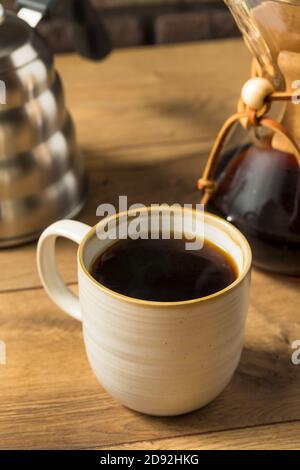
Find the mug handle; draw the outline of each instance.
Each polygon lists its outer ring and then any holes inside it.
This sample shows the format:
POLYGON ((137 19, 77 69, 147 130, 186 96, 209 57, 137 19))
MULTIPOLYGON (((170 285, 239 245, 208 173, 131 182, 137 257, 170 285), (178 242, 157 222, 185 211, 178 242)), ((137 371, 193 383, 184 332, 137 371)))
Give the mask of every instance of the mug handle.
POLYGON ((39 240, 37 248, 37 263, 39 275, 46 292, 55 304, 72 317, 82 322, 81 309, 79 299, 68 288, 65 283, 61 278, 56 268, 55 251, 56 239, 59 237, 64 237, 80 244, 82 240, 92 227, 80 222, 71 220, 61 220, 49 226, 42 234, 39 240))

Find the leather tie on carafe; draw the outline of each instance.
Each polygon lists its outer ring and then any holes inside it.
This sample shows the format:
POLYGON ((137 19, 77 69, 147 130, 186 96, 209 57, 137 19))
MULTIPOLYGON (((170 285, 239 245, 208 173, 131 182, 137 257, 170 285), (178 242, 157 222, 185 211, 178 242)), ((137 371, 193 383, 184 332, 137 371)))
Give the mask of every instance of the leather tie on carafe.
POLYGON ((300 169, 300 150, 296 141, 285 126, 279 122, 265 115, 269 110, 272 102, 277 101, 288 101, 295 97, 295 92, 280 92, 270 91, 266 85, 270 85, 268 80, 256 77, 248 82, 251 88, 251 81, 256 80, 260 80, 257 85, 265 86, 266 93, 258 107, 253 107, 248 104, 241 98, 238 105, 238 111, 225 121, 218 134, 211 150, 201 178, 199 179, 197 184, 198 188, 204 192, 201 201, 202 204, 206 205, 217 188, 217 183, 212 177, 218 157, 223 147, 227 137, 234 124, 240 120, 246 123, 246 128, 253 127, 265 127, 275 133, 277 133, 286 138, 294 150, 297 161, 300 169))

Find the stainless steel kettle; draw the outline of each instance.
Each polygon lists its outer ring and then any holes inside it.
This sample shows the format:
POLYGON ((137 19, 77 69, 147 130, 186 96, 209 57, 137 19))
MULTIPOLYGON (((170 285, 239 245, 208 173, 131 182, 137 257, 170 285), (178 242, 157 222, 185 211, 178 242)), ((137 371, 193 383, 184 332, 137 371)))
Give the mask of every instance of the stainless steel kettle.
MULTIPOLYGON (((45 227, 57 219, 72 217, 81 210, 87 195, 87 177, 76 141, 74 128, 71 117, 65 107, 62 83, 53 66, 53 57, 46 43, 33 28, 47 11, 55 2, 47 0, 18 1, 20 9, 18 15, 6 11, 0 7, 0 241, 0 247, 14 246, 36 238, 45 227)), ((83 8, 78 17, 78 23, 74 25, 76 34, 79 35, 78 45, 84 55, 99 59, 109 51, 106 39, 103 46, 95 49, 96 38, 91 29, 87 26, 86 30, 91 37, 83 37, 82 13, 86 11, 86 0, 82 2, 76 1, 76 5, 83 8), (82 51, 82 44, 87 48, 82 51), (92 50, 87 49, 90 43, 92 50)), ((75 10, 68 9, 69 21, 74 19, 70 13, 75 10)), ((94 17, 89 10, 87 18, 94 17)))

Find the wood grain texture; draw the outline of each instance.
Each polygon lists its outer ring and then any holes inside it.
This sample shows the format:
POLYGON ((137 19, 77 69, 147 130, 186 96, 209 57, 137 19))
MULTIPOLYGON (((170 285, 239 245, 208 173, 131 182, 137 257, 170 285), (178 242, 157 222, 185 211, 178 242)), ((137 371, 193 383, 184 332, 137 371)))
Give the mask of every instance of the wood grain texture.
MULTIPOLYGON (((226 116, 234 110, 241 85, 249 72, 249 57, 241 40, 229 40, 220 42, 150 48, 116 52, 103 62, 95 64, 72 55, 57 59, 57 65, 65 85, 67 102, 76 123, 79 142, 91 177, 91 186, 89 200, 79 219, 93 225, 97 222, 96 207, 103 202, 116 203, 119 194, 127 194, 130 202, 197 202, 199 195, 195 188, 196 181, 201 172, 204 162, 217 130, 226 116), (238 74, 234 65, 237 61, 239 69, 238 74)), ((35 243, 15 249, 0 251, 0 292, 40 286, 35 265, 35 243)), ((74 247, 65 242, 58 255, 63 276, 69 282, 76 282, 76 271, 74 267, 74 247)))
MULTIPOLYGON (((167 419, 152 418, 135 413, 117 403, 99 386, 88 365, 82 340, 81 325, 58 310, 41 289, 35 266, 35 243, 18 249, 0 251, 0 340, 7 344, 7 365, 0 365, 0 448, 115 448, 135 448, 149 446, 156 448, 223 448, 253 448, 268 440, 274 427, 273 445, 296 447, 299 424, 286 422, 299 420, 300 368, 291 363, 291 343, 300 337, 300 280, 254 272, 245 346, 240 366, 231 383, 220 397, 206 408, 182 417, 167 419)), ((97 223, 96 208, 102 202, 116 203, 119 194, 127 194, 130 202, 197 202, 199 197, 194 185, 205 159, 207 151, 219 124, 234 107, 239 88, 248 73, 248 56, 239 40, 204 44, 118 52, 99 65, 91 64, 74 57, 59 58, 59 64, 67 89, 67 98, 77 123, 79 137, 91 178, 90 198, 79 219, 91 224, 97 223)), ((76 289, 75 247, 63 241, 59 247, 58 258, 62 276, 76 289)))
MULTIPOLYGON (((233 450, 239 449, 240 450, 300 450, 300 422, 292 422, 283 424, 275 424, 271 426, 258 426, 251 428, 239 429, 231 431, 226 431, 204 434, 200 434, 176 438, 162 439, 151 441, 144 441, 135 443, 118 445, 114 447, 114 450, 126 451, 131 450, 147 450, 151 451, 162 450, 233 450)), ((110 447, 106 448, 102 446, 101 450, 110 450, 110 447)))
POLYGON ((300 337, 300 323, 299 312, 300 300, 299 281, 270 276, 254 271, 245 347, 239 368, 230 384, 217 400, 205 408, 189 415, 168 419, 151 418, 128 410, 115 401, 99 386, 88 365, 84 350, 80 324, 68 317, 52 304, 42 289, 30 290, 0 294, 1 309, 0 338, 7 343, 7 366, 0 366, 1 399, 0 404, 0 448, 92 448, 144 441, 194 435, 215 431, 299 420, 300 367, 291 363, 291 343, 300 337))
MULTIPOLYGON (((244 79, 249 76, 249 56, 241 40, 229 40, 186 46, 168 46, 115 52, 106 61, 96 64, 72 57, 57 60, 58 67, 66 84, 71 85, 66 88, 67 100, 77 123, 78 134, 82 147, 104 154, 100 159, 105 159, 105 151, 121 147, 183 142, 190 140, 213 140, 217 128, 222 124, 225 116, 232 113, 244 79)), ((130 160, 141 164, 146 160, 157 161, 154 151, 130 160)))

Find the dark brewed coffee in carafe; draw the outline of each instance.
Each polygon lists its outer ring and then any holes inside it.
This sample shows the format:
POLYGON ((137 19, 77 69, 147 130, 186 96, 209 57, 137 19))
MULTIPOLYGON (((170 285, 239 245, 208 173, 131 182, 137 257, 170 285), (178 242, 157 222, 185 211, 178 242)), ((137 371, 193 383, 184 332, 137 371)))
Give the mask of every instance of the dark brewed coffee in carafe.
MULTIPOLYGON (((226 151, 221 154, 212 176, 216 183, 216 188, 207 205, 207 209, 218 214, 234 224, 245 234, 249 241, 253 252, 254 264, 259 267, 276 272, 291 275, 300 275, 300 167, 299 152, 295 153, 289 142, 279 132, 265 132, 262 138, 254 131, 252 126, 252 134, 247 135, 247 144, 227 142, 226 151)), ((288 2, 281 0, 239 0, 225 0, 242 31, 246 43, 256 60, 258 75, 269 81, 275 91, 292 92, 300 79, 300 2, 292 0, 288 2)), ((278 108, 271 107, 268 113, 286 129, 299 148, 300 144, 300 104, 290 101, 280 102, 278 108)), ((243 130, 243 134, 247 133, 249 128, 240 119, 238 126, 243 130)))
POLYGON ((252 144, 246 145, 242 148, 234 149, 223 156, 223 171, 222 167, 222 159, 215 175, 218 184, 216 192, 208 205, 208 210, 216 213, 236 225, 247 237, 252 248, 255 264, 259 267, 282 273, 293 275, 300 275, 300 175, 298 162, 293 154, 274 149, 270 143, 262 147, 252 144))

